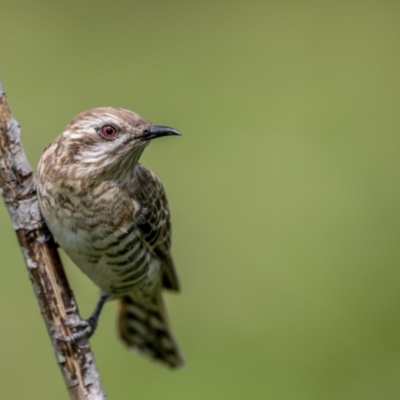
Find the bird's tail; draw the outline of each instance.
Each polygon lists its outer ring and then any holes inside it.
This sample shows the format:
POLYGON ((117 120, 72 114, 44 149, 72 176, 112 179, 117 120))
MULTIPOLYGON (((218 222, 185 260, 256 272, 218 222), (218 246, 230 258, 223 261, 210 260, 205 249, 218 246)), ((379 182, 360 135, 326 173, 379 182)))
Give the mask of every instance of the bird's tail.
POLYGON ((183 365, 184 361, 179 351, 179 349, 170 331, 163 299, 160 292, 152 299, 144 299, 140 296, 136 295, 123 296, 120 300, 120 310, 118 322, 119 333, 122 340, 129 348, 136 349, 141 353, 155 360, 163 363, 173 368, 177 368, 183 365))

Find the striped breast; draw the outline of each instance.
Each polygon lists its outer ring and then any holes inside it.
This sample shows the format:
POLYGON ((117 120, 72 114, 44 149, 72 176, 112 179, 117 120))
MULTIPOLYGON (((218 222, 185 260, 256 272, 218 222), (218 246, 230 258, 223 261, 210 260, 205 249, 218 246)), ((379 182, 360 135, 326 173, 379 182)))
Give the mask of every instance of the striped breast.
POLYGON ((72 260, 104 293, 117 297, 130 293, 135 287, 139 287, 153 281, 159 275, 160 263, 151 253, 141 238, 141 233, 134 222, 127 226, 114 230, 112 225, 107 225, 105 221, 100 228, 89 231, 81 228, 70 229, 70 220, 60 224, 54 224, 50 218, 49 226, 56 240, 72 260))
POLYGON ((133 288, 153 282, 160 274, 160 263, 143 240, 143 233, 137 224, 138 205, 130 198, 125 200, 122 195, 117 196, 119 202, 111 201, 112 197, 107 191, 103 191, 103 198, 99 201, 93 202, 93 193, 87 196, 77 195, 71 189, 64 187, 60 188, 45 184, 39 186, 39 198, 43 215, 56 241, 74 262, 104 293, 117 297, 130 293, 133 288))

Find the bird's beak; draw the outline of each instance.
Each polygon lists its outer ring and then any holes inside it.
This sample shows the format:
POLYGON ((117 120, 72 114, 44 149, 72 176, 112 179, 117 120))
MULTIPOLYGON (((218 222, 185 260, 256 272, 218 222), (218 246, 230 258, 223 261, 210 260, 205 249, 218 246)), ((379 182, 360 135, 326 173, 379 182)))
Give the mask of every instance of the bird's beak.
POLYGON ((181 135, 178 131, 172 128, 165 126, 150 125, 146 128, 145 128, 141 136, 140 135, 140 139, 146 141, 165 136, 177 135, 181 135))

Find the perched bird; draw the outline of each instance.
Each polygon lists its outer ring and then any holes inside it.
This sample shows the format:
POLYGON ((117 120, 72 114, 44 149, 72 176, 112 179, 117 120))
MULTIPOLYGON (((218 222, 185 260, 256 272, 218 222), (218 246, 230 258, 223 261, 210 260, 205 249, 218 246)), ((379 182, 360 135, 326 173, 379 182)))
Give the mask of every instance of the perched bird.
POLYGON ((163 288, 179 292, 179 283, 170 251, 171 243, 171 230, 169 210, 165 193, 160 180, 150 171, 138 162, 143 151, 152 139, 180 134, 170 127, 152 125, 135 113, 121 108, 104 107, 92 109, 82 113, 73 119, 61 135, 45 148, 38 165, 38 197, 43 216, 56 241, 72 260, 101 290, 101 296, 91 317, 82 323, 81 330, 65 340, 76 340, 84 336, 89 336, 94 332, 102 308, 106 300, 119 299, 118 329, 122 341, 129 347, 174 368, 183 365, 183 359, 171 333, 162 296, 163 288))

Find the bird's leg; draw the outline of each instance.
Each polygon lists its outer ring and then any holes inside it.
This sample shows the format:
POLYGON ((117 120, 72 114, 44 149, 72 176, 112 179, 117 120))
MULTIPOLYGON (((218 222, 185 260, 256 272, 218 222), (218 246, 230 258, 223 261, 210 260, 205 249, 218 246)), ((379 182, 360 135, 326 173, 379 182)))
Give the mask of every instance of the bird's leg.
POLYGON ((98 321, 102 310, 105 303, 109 296, 105 294, 101 294, 93 312, 91 316, 86 320, 81 320, 77 326, 79 327, 79 331, 71 334, 71 335, 58 339, 64 342, 74 342, 84 337, 89 338, 93 335, 97 327, 98 321))
POLYGON ((104 294, 101 294, 98 301, 92 314, 87 321, 91 328, 91 330, 88 335, 89 338, 95 331, 96 330, 99 318, 104 305, 108 298, 108 295, 104 294))

